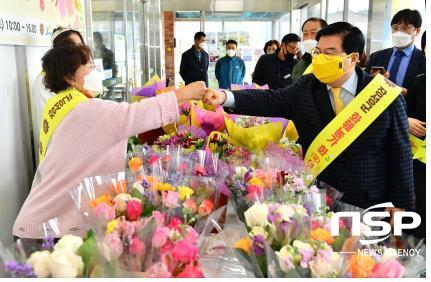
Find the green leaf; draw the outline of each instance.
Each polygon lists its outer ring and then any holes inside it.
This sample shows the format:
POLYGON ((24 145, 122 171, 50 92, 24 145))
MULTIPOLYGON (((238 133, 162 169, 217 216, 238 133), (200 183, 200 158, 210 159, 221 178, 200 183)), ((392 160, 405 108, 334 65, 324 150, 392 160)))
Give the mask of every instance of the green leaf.
POLYGON ((141 214, 142 217, 148 217, 152 215, 152 213, 156 208, 152 205, 147 205, 146 207, 145 205, 141 214))
POLYGON ((337 252, 341 251, 343 245, 345 240, 349 237, 349 231, 345 229, 341 229, 339 235, 337 236, 332 244, 332 247, 335 252, 337 252))
POLYGON ((87 234, 87 238, 86 239, 77 252, 79 256, 81 256, 82 259, 84 264, 84 277, 89 277, 92 269, 96 266, 98 257, 98 251, 97 242, 94 236, 94 231, 90 229, 87 234))
POLYGON ((261 271, 262 271, 263 277, 267 278, 268 276, 268 266, 266 256, 264 253, 263 255, 257 256, 256 255, 256 259, 261 271))
POLYGON ((156 227, 156 222, 154 218, 151 218, 150 221, 145 224, 145 226, 141 227, 138 231, 138 236, 141 241, 145 242, 147 238, 149 238, 153 233, 156 227))
POLYGON ((137 198, 141 200, 143 199, 143 197, 141 193, 138 189, 134 188, 136 189, 133 189, 131 193, 131 197, 137 198))

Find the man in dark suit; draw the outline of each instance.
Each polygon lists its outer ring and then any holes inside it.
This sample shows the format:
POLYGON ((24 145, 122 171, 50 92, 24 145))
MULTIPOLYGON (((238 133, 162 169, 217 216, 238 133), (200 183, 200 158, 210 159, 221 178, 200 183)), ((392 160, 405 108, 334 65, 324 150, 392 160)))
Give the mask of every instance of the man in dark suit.
POLYGON ((188 50, 182 54, 182 57, 180 65, 180 74, 184 81, 186 85, 193 82, 198 81, 205 81, 207 87, 208 85, 208 76, 209 56, 205 49, 207 48, 206 41, 206 34, 202 32, 197 32, 194 37, 195 44, 188 50))
MULTIPOLYGON (((313 56, 313 73, 301 77, 296 83, 283 89, 266 93, 261 90, 223 91, 208 90, 204 100, 209 103, 222 105, 230 111, 240 114, 273 117, 284 117, 293 121, 299 134, 299 141, 305 153, 316 137, 352 99, 373 79, 356 65, 363 52, 365 42, 362 31, 346 22, 337 22, 321 29, 316 36, 317 41, 316 52, 313 56), (323 58, 330 61, 336 59, 335 70, 325 65, 318 72, 317 58, 323 58)), ((400 94, 380 115, 355 141, 319 175, 318 179, 336 188, 344 193, 341 200, 350 204, 364 208, 380 203, 392 202, 396 208, 413 209, 413 173, 411 149, 408 136, 409 132, 405 101, 400 94)))
POLYGON ((292 84, 292 70, 297 61, 294 57, 297 52, 298 52, 299 48, 300 37, 296 34, 290 33, 283 37, 281 46, 275 53, 262 55, 256 64, 252 79, 253 82, 262 85, 268 84, 270 89, 276 89, 283 88, 291 84, 292 84))
POLYGON ((418 10, 403 9, 395 14, 391 21, 392 37, 394 47, 381 50, 371 54, 367 65, 365 71, 375 76, 376 70, 372 67, 383 67, 387 72, 385 76, 399 86, 403 87, 403 92, 408 105, 412 97, 408 95, 409 91, 413 85, 414 79, 417 75, 425 73, 426 66, 425 57, 421 51, 414 44, 416 38, 419 34, 421 29, 422 19, 418 10))

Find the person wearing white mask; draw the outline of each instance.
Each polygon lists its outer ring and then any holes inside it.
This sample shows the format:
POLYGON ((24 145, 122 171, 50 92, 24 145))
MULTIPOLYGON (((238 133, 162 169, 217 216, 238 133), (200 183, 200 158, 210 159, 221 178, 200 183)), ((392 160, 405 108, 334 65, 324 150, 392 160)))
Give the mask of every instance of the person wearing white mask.
POLYGON ((209 56, 206 50, 208 49, 206 41, 206 34, 203 32, 197 32, 194 36, 194 44, 189 50, 185 51, 182 55, 180 66, 180 74, 186 85, 196 81, 204 81, 208 87, 208 76, 209 56))
POLYGON ((421 51, 414 44, 416 39, 419 35, 421 30, 422 19, 418 10, 405 9, 396 13, 393 17, 391 21, 392 39, 394 47, 382 50, 372 53, 367 64, 365 71, 373 75, 379 72, 383 74, 393 82, 403 88, 403 93, 407 103, 410 98, 408 94, 413 84, 415 77, 420 74, 425 73, 426 66, 425 61, 425 57, 421 51))
POLYGON ((55 218, 59 220, 59 237, 70 233, 81 237, 86 234, 86 227, 68 192, 77 187, 83 178, 94 175, 104 175, 124 170, 124 157, 127 153, 127 141, 129 137, 179 121, 179 104, 192 100, 200 100, 205 94, 207 89, 203 81, 195 82, 179 89, 134 103, 116 102, 93 98, 100 90, 101 78, 95 71, 91 50, 84 45, 66 44, 49 50, 42 59, 45 74, 44 85, 56 95, 48 100, 42 118, 42 128, 38 152, 41 161, 36 171, 30 193, 23 205, 13 227, 13 235, 20 238, 35 239, 44 239, 44 233, 41 227, 43 223, 55 218))
MULTIPOLYGON (((43 82, 44 77, 44 73, 41 71, 36 77, 34 82, 30 93, 31 97, 31 107, 33 127, 34 137, 34 141, 37 145, 39 141, 39 135, 41 124, 41 120, 44 107, 46 103, 49 99, 56 94, 46 88, 43 82)), ((59 27, 54 29, 51 38, 53 49, 66 43, 73 43, 79 45, 85 45, 82 35, 77 31, 69 28, 59 27)))
POLYGON ((292 71, 292 80, 295 81, 300 78, 311 63, 312 59, 312 50, 316 47, 317 43, 316 38, 317 32, 322 28, 328 25, 326 21, 320 18, 313 17, 308 19, 303 23, 302 28, 302 33, 301 52, 303 55, 299 61, 294 67, 292 71))
POLYGON ((237 56, 237 42, 234 40, 228 40, 226 43, 226 56, 218 60, 216 64, 215 71, 215 75, 217 79, 219 84, 219 88, 224 89, 230 89, 232 84, 243 84, 243 80, 245 76, 246 70, 245 64, 243 60, 237 56))

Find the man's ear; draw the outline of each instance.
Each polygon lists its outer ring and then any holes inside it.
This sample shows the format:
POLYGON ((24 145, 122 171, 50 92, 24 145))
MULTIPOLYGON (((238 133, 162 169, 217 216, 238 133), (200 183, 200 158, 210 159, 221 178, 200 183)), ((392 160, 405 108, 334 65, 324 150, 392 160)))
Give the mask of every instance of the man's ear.
POLYGON ((357 64, 359 63, 361 58, 360 59, 359 53, 353 53, 351 59, 352 57, 352 64, 357 64))
POLYGON ((420 36, 419 35, 421 31, 421 27, 420 27, 416 29, 416 36, 420 36))

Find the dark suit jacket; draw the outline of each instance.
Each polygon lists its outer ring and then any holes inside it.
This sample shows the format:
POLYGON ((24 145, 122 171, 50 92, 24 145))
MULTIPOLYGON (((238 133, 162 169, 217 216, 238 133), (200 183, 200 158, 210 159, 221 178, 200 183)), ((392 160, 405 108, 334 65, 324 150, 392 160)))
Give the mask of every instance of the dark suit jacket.
MULTIPOLYGON (((348 148, 319 175, 318 179, 336 188, 344 193, 341 201, 364 208, 379 203, 390 201, 396 206, 409 209, 413 208, 413 178, 412 155, 409 139, 409 131, 404 98, 400 95, 348 148)), ((317 80, 314 74, 303 75, 295 84, 276 91, 251 90, 233 91, 235 99, 235 107, 232 111, 240 114, 271 117, 283 117, 293 121, 299 134, 299 142, 302 146, 305 153, 314 139, 335 116, 330 100, 326 85, 317 80)), ((355 71, 358 75, 357 94, 372 80, 370 76, 357 67, 355 71)))
POLYGON ((289 56, 284 62, 278 58, 278 54, 279 50, 275 53, 271 54, 265 54, 261 56, 256 64, 252 79, 253 82, 259 85, 263 85, 268 84, 270 89, 280 89, 292 84, 292 69, 298 61, 291 56, 289 56))
POLYGON ((186 85, 192 82, 199 81, 205 81, 207 88, 208 86, 208 72, 207 74, 209 63, 209 57, 208 53, 202 50, 202 56, 200 64, 194 50, 193 45, 192 48, 183 53, 180 66, 180 74, 184 81, 186 85))
MULTIPOLYGON (((406 95, 405 99, 408 105, 413 102, 410 100, 414 99, 413 95, 409 95, 414 81, 416 76, 420 74, 424 74, 426 70, 426 64, 425 57, 421 51, 415 47, 412 53, 408 67, 406 73, 402 86, 408 90, 407 97, 406 95)), ((375 52, 371 54, 365 69, 366 72, 370 73, 372 66, 383 66, 389 73, 388 65, 393 52, 393 47, 375 52)))

